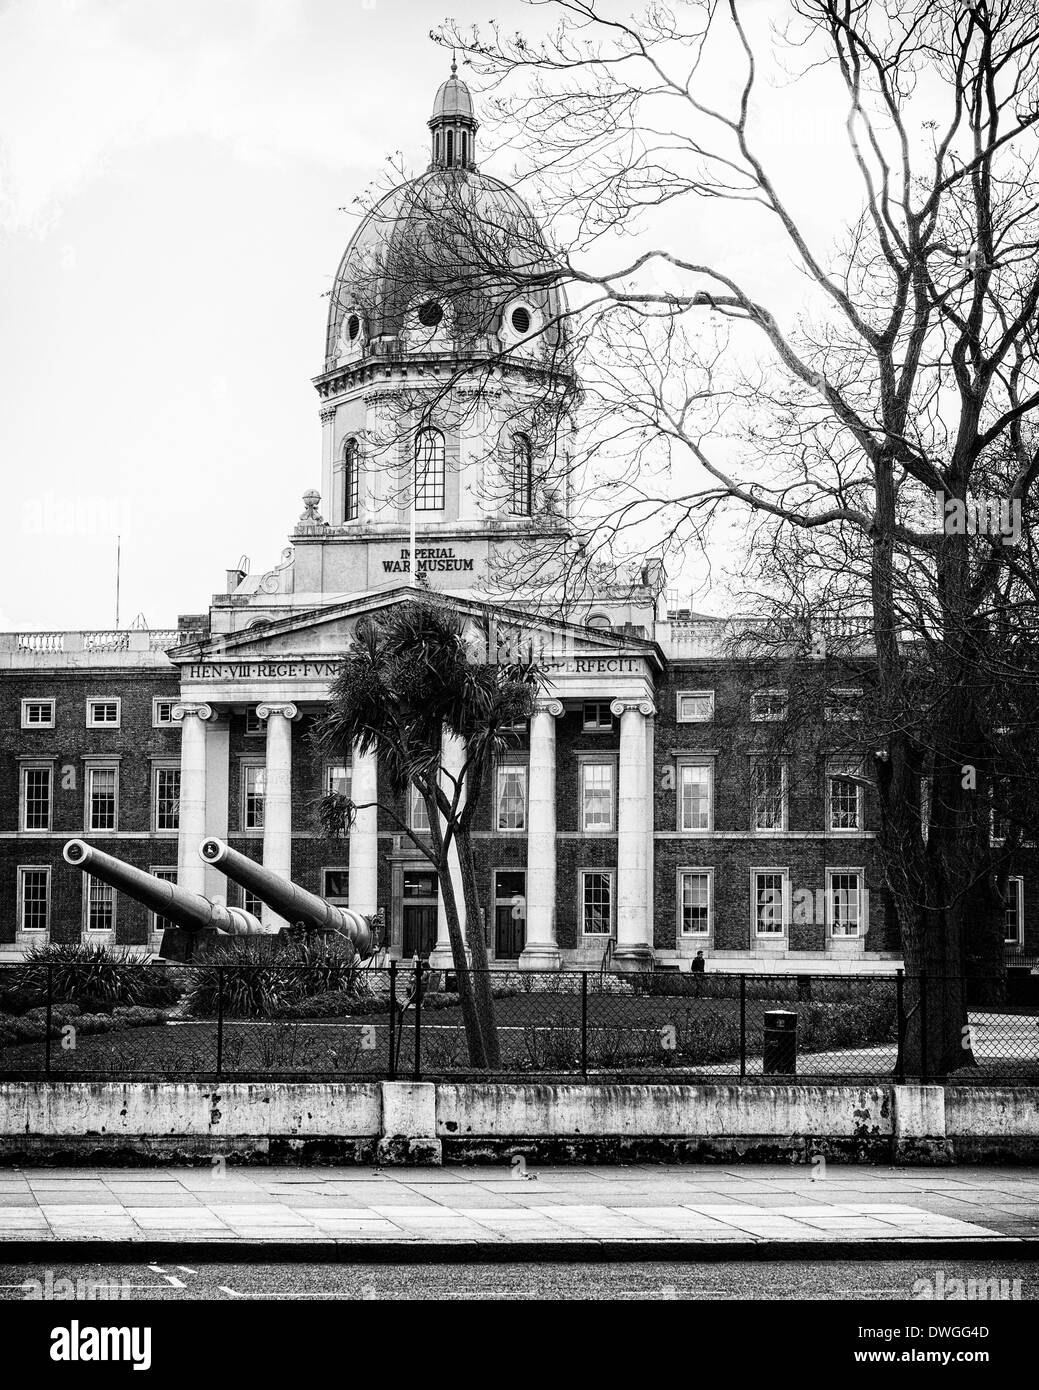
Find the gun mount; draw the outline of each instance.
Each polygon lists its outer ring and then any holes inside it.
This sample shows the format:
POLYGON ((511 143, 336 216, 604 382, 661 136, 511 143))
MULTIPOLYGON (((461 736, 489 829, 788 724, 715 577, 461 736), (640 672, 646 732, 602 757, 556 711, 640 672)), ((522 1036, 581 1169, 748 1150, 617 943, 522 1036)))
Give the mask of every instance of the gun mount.
POLYGON ((231 880, 249 891, 290 924, 302 923, 307 930, 342 935, 351 941, 360 957, 367 958, 375 948, 375 933, 372 919, 350 909, 337 906, 264 868, 216 838, 208 838, 200 845, 199 854, 207 863, 215 865, 231 880))

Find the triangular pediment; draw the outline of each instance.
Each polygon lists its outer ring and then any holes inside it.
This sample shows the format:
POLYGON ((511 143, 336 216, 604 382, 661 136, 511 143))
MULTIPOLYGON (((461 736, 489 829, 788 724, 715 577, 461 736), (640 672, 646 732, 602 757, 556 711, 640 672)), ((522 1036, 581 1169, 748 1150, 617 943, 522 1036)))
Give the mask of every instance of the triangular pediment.
MULTIPOLYGON (((414 587, 401 588, 364 595, 268 621, 261 618, 237 633, 215 634, 201 642, 177 648, 169 654, 177 664, 194 664, 211 660, 270 661, 285 658, 339 658, 347 648, 359 621, 416 598, 414 587)), ((493 650, 541 659, 618 654, 643 657, 654 667, 662 664, 661 654, 654 641, 611 629, 592 628, 476 599, 435 594, 436 603, 455 612, 467 622, 474 637, 490 643, 493 650)))

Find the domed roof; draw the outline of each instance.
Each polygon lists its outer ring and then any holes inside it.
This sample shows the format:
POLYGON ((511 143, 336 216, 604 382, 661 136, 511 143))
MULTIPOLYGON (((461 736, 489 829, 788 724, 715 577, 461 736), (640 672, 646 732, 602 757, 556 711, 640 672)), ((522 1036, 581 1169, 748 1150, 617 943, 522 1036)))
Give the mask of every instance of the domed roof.
POLYGON ((474 118, 474 109, 471 95, 465 83, 455 75, 456 65, 452 62, 452 76, 440 86, 436 96, 430 121, 435 121, 441 118, 452 118, 459 117, 474 118))
POLYGON ((433 166, 424 174, 393 189, 372 208, 351 239, 339 267, 331 297, 326 350, 326 367, 335 366, 343 324, 349 325, 351 341, 362 326, 366 352, 378 338, 399 338, 422 306, 435 305, 447 318, 455 347, 479 349, 479 338, 500 331, 503 313, 519 299, 545 316, 545 346, 556 347, 561 339, 556 320, 563 302, 559 290, 532 284, 550 264, 550 256, 537 220, 522 198, 501 181, 470 168, 433 166))

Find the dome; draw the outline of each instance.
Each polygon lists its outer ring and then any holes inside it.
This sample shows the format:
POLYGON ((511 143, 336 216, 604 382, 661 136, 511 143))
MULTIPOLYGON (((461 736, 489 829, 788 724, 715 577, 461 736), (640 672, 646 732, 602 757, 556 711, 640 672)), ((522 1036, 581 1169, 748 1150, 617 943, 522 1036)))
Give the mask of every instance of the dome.
MULTIPOLYGON (((539 318, 546 326, 540 345, 553 350, 562 341, 557 318, 564 301, 559 290, 530 283, 550 267, 550 256, 539 225, 525 201, 504 183, 473 168, 432 166, 425 174, 390 191, 369 213, 351 239, 338 269, 331 297, 325 363, 331 370, 347 351, 354 356, 369 354, 378 340, 399 339, 397 350, 408 351, 407 332, 417 319, 439 333, 428 351, 499 349, 500 342, 487 342, 489 335, 501 334, 511 321, 514 339, 536 332, 539 318)), ((394 351, 392 342, 381 350, 394 351)))
POLYGON ((474 119, 474 112, 472 98, 468 88, 464 82, 455 75, 453 66, 451 77, 440 86, 435 98, 431 120, 463 118, 474 119))

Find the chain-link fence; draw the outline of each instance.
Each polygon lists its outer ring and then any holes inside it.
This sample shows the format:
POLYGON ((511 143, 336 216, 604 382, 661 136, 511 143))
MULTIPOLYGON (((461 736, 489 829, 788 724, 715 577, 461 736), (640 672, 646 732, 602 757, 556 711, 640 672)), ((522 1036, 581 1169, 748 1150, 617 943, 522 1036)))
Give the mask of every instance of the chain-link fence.
POLYGON ((169 1078, 313 1079, 460 1078, 490 1072, 503 1077, 724 1080, 746 1078, 969 1080, 1039 1082, 1039 1001, 1016 1001, 1004 978, 978 981, 896 976, 491 971, 484 975, 432 970, 422 962, 377 968, 355 964, 141 964, 110 959, 102 964, 32 962, 0 966, 0 1075, 4 1078, 169 1078), (489 1068, 472 1065, 485 1037, 493 1054, 489 1068))

